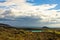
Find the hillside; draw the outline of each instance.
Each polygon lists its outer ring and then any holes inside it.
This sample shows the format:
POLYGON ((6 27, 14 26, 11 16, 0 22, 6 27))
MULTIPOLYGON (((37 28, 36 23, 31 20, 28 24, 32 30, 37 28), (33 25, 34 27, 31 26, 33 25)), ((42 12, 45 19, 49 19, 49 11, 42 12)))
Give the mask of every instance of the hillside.
MULTIPOLYGON (((16 28, 12 27, 9 25, 4 24, 0 24, 0 40, 60 40, 60 34, 57 32, 58 30, 54 32, 53 30, 49 29, 43 29, 42 28, 43 32, 33 32, 26 29, 16 28)), ((54 30, 55 30, 55 29, 54 28, 54 30)), ((59 30, 59 32, 60 32, 60 31, 59 30)))

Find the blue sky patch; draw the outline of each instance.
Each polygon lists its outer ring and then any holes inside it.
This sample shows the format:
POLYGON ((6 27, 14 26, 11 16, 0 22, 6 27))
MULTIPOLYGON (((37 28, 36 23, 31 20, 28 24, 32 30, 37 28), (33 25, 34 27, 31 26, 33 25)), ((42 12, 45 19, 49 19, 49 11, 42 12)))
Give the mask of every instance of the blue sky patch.
POLYGON ((25 2, 33 4, 35 6, 41 5, 44 4, 59 4, 54 8, 52 9, 57 9, 55 10, 60 9, 60 0, 28 0, 25 2))
POLYGON ((31 1, 33 0, 28 0, 25 2, 31 3, 35 5, 47 4, 60 4, 60 0, 37 0, 31 1))
POLYGON ((6 0, 0 0, 0 3, 6 2, 6 0))

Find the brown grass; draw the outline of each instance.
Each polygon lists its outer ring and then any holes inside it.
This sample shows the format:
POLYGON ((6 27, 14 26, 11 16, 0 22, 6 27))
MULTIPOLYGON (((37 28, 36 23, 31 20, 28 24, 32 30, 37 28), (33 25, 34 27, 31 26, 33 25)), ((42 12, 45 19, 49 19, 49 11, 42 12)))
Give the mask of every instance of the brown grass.
POLYGON ((10 28, 0 27, 0 40, 60 40, 60 34, 57 34, 53 32, 33 32, 26 30, 22 29, 10 28))

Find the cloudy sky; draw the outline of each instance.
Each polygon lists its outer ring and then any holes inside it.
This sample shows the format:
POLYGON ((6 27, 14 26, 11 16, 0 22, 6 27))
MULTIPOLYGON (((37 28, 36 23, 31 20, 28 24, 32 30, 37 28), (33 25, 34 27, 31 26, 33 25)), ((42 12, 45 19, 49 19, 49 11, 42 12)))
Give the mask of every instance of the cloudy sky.
POLYGON ((60 27, 60 0, 0 0, 0 23, 4 23, 15 26, 23 26, 28 27, 26 26, 31 27, 41 27, 45 26, 52 27, 60 27))

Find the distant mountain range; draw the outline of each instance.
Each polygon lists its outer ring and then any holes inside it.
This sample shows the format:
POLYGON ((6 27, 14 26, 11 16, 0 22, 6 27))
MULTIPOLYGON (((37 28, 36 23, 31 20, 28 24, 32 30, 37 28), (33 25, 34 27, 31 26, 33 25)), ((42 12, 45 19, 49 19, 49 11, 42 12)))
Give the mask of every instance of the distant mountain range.
POLYGON ((7 24, 0 23, 0 27, 13 27, 7 24))
POLYGON ((33 30, 38 30, 43 29, 47 29, 49 28, 45 26, 40 28, 33 28, 25 27, 25 28, 22 26, 18 27, 12 26, 8 24, 0 23, 0 27, 11 28, 17 28, 22 29, 33 30))

